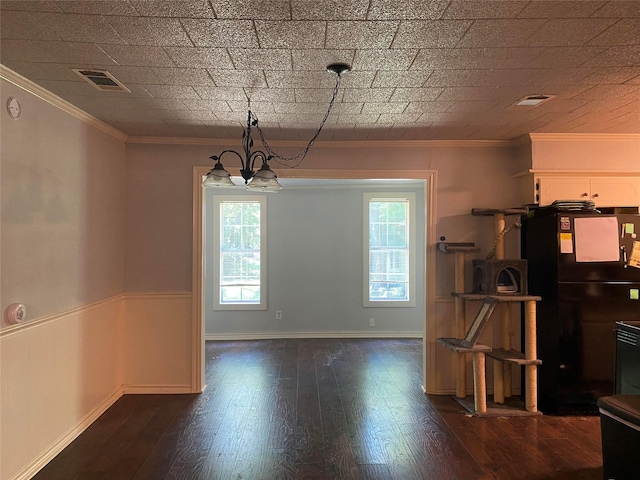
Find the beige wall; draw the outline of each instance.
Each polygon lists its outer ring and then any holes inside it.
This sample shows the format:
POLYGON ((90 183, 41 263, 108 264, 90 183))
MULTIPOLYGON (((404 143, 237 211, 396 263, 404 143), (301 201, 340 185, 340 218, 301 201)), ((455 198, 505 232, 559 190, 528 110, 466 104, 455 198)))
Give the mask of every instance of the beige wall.
POLYGON ((0 479, 29 478, 118 398, 122 391, 122 295, 124 288, 124 198, 125 150, 123 142, 2 79, 1 87, 1 176, 0 261, 1 273, 0 304, 3 316, 0 333, 0 479), (10 327, 4 320, 4 309, 13 302, 23 303, 27 310, 27 323, 10 327), (22 105, 22 117, 11 121, 3 108, 9 95, 18 98, 22 105))
MULTIPOLYGON (((192 166, 197 165, 213 165, 208 157, 234 145, 227 146, 127 144, 127 182, 126 257, 125 288, 127 292, 191 292, 192 232, 192 166)), ((502 146, 477 146, 473 147, 413 145, 404 144, 368 147, 358 144, 343 143, 338 146, 316 144, 300 169, 362 170, 365 177, 367 170, 437 170, 436 237, 443 235, 451 242, 474 241, 487 252, 493 241, 493 225, 489 219, 469 215, 472 207, 501 208, 514 206, 518 198, 517 184, 510 176, 518 171, 518 165, 512 161, 512 149, 502 146)), ((452 272, 447 258, 444 266, 438 270, 438 294, 448 296, 452 286, 452 272)), ((239 168, 232 160, 225 166, 235 175, 239 168)), ((273 164, 273 169, 286 177, 286 168, 273 164)), ((515 252, 515 241, 511 250, 515 252)))
POLYGON ((22 117, 11 121, 2 108, 1 181, 1 196, 2 214, 1 223, 2 307, 15 302, 26 304, 29 319, 34 319, 121 294, 123 290, 124 256, 124 181, 125 150, 123 142, 98 130, 7 82, 2 81, 2 106, 9 95, 18 98, 22 104, 22 117))

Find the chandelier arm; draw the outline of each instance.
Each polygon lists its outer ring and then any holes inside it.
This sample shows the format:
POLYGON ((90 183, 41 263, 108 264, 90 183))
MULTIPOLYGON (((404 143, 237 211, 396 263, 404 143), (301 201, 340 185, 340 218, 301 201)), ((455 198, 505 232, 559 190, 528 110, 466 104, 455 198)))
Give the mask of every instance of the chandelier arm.
POLYGON ((222 151, 219 155, 214 155, 210 157, 209 158, 217 162, 220 162, 223 155, 227 153, 232 153, 236 155, 240 160, 244 169, 244 161, 242 157, 237 151, 230 149, 222 151))
POLYGON ((294 168, 298 167, 302 162, 306 156, 309 150, 321 132, 327 120, 332 109, 338 94, 341 81, 341 74, 336 72, 336 82, 330 102, 327 110, 315 133, 304 149, 296 155, 288 157, 284 157, 276 153, 267 143, 263 132, 258 123, 258 119, 251 111, 249 114, 250 118, 253 118, 253 122, 259 134, 262 143, 265 149, 269 154, 278 164, 294 168), (292 165, 291 162, 297 162, 292 165))

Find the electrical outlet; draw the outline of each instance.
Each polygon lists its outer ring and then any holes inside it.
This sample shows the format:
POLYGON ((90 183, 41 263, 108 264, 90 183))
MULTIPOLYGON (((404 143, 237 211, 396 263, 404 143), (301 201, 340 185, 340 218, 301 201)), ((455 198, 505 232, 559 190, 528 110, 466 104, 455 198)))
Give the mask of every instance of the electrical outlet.
POLYGON ((370 318, 369 320, 371 328, 372 327, 376 326, 375 325, 375 318, 370 318))
POLYGON ((282 318, 283 312, 281 310, 277 310, 276 313, 276 318, 277 320, 281 320, 282 318))

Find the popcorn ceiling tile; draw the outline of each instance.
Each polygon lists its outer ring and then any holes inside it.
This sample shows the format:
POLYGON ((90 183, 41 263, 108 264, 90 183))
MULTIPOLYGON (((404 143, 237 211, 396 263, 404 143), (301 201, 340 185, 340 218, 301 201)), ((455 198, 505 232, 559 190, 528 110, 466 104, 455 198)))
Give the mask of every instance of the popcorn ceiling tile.
POLYGON ((526 44, 534 46, 580 46, 584 45, 613 24, 616 21, 612 19, 553 19, 548 22, 526 39, 526 44))
POLYGON ((303 47, 311 49, 316 48, 322 48, 324 45, 326 22, 306 21, 307 22, 293 21, 263 21, 259 20, 255 22, 260 48, 287 48, 291 49, 303 47))
POLYGON ((57 40, 61 40, 61 37, 48 25, 35 21, 39 14, 26 11, 2 11, 0 18, 0 38, 5 39, 57 40))
POLYGON ((180 67, 208 68, 232 69, 233 65, 226 49, 218 48, 171 47, 165 47, 164 49, 175 64, 180 67))
POLYGON ((328 72, 324 69, 317 71, 268 71, 264 72, 266 77, 268 86, 279 88, 293 88, 297 87, 308 88, 317 88, 332 89, 335 85, 336 81, 336 77, 328 72))
POLYGON ((59 63, 114 64, 113 60, 95 44, 51 41, 19 40, 2 40, 2 60, 10 60, 51 63, 59 63))
POLYGON ((446 112, 453 103, 452 101, 448 101, 436 100, 438 101, 422 102, 410 102, 410 103, 404 113, 406 114, 413 113, 433 113, 446 112))
POLYGON ((493 70, 438 70, 434 71, 427 81, 426 86, 440 86, 444 87, 453 86, 517 86, 526 84, 538 71, 533 69, 497 69, 493 70))
POLYGON ((640 17, 640 5, 637 0, 624 1, 620 0, 618 1, 610 1, 600 9, 594 13, 594 16, 599 17, 614 17, 619 18, 640 17))
POLYGON ((388 70, 408 70, 412 64, 418 52, 418 49, 397 49, 392 49, 377 50, 373 49, 362 49, 356 50, 356 54, 353 63, 353 68, 360 70, 377 70, 381 69, 388 70))
POLYGON ((640 65, 640 45, 634 45, 632 46, 614 46, 607 49, 599 55, 584 63, 582 66, 587 67, 601 67, 634 66, 640 65))
POLYGON ((372 0, 367 19, 372 20, 403 19, 440 19, 449 2, 448 0, 406 0, 399 2, 396 0, 372 0))
POLYGON ((592 74, 595 70, 588 68, 559 68, 555 69, 539 70, 538 73, 533 76, 528 84, 531 85, 570 85, 581 83, 583 79, 592 74))
POLYGON ((155 68, 153 70, 161 82, 147 82, 150 83, 162 83, 168 85, 203 85, 216 86, 206 69, 188 68, 155 68))
POLYGON ((449 69, 465 69, 478 53, 478 49, 464 48, 457 48, 455 49, 420 49, 411 67, 411 71, 418 70, 427 71, 449 69))
POLYGON ((195 86, 194 88, 199 96, 204 99, 227 100, 246 100, 247 98, 244 89, 231 87, 209 87, 195 86))
POLYGON ((242 87, 265 88, 267 87, 264 71, 260 70, 255 71, 247 70, 217 69, 208 69, 209 74, 217 86, 237 86, 242 87))
POLYGON ((317 70, 333 63, 345 63, 351 65, 355 64, 353 61, 356 50, 351 49, 292 49, 293 67, 294 70, 317 70))
POLYGON ((573 0, 565 1, 559 1, 533 1, 529 3, 519 15, 520 18, 581 18, 590 17, 599 9, 608 2, 601 0, 592 1, 588 0, 575 1, 573 0))
POLYGON ((530 1, 520 1, 514 0, 507 2, 494 2, 471 0, 453 0, 448 6, 442 17, 445 19, 480 19, 503 18, 515 18, 530 1))
POLYGON ((409 124, 417 122, 420 116, 420 114, 416 112, 410 113, 394 113, 390 112, 388 113, 384 111, 380 113, 379 121, 382 123, 403 124, 409 124))
POLYGON ((484 100, 472 101, 462 100, 453 102, 447 111, 456 112, 486 112, 491 110, 496 105, 496 101, 488 101, 484 100))
POLYGON ((477 69, 507 68, 511 69, 516 68, 521 68, 529 65, 531 61, 543 53, 544 48, 540 47, 530 48, 516 47, 514 48, 495 48, 473 49, 476 54, 472 56, 466 68, 477 69))
POLYGON ((494 100, 507 99, 510 103, 518 100, 528 94, 532 93, 529 87, 524 86, 516 87, 499 87, 491 86, 477 87, 467 86, 465 87, 446 87, 438 98, 438 100, 445 100, 449 101, 458 100, 494 100))
MULTIPOLYGON (((143 17, 128 17, 114 16, 107 19, 109 23, 121 38, 125 39, 127 44, 134 45, 182 46, 192 46, 192 43, 182 27, 178 19, 143 17)), ((110 43, 105 40, 104 43, 110 43)))
POLYGON ((527 46, 526 40, 535 32, 545 25, 548 20, 528 19, 511 19, 507 20, 475 20, 456 46, 473 48, 482 47, 508 47, 527 46))
POLYGON ((422 88, 396 88, 393 93, 389 101, 394 102, 427 101, 436 100, 441 94, 443 90, 442 88, 432 88, 424 87, 422 88))
POLYGON ((295 103, 295 94, 293 89, 268 88, 262 89, 251 89, 250 93, 252 102, 254 101, 279 103, 295 103))
POLYGON ((213 18, 213 12, 206 0, 182 0, 178 1, 172 0, 165 0, 161 1, 155 0, 129 0, 131 4, 141 16, 151 17, 155 16, 160 17, 204 18, 213 18))
POLYGON ((93 0, 89 1, 83 0, 64 0, 55 2, 64 13, 81 14, 106 15, 118 15, 133 16, 137 13, 131 4, 126 0, 93 0))
POLYGON ((292 70, 291 54, 289 50, 283 49, 229 49, 230 56, 235 68, 243 70, 292 70))
POLYGON ((356 114, 352 115, 348 114, 342 114, 338 115, 335 123, 340 124, 346 123, 348 124, 352 123, 361 124, 375 124, 379 117, 379 113, 372 113, 370 114, 356 114))
POLYGON ((33 20, 36 25, 41 25, 50 30, 56 33, 59 38, 65 41, 95 43, 125 44, 126 42, 107 22, 104 17, 97 15, 69 15, 57 13, 33 13, 33 20))
MULTIPOLYGON (((193 110, 207 110, 217 112, 230 112, 231 110, 229 102, 222 100, 200 99, 193 99, 185 98, 181 99, 181 103, 188 109, 193 110)), ((245 106, 244 111, 246 112, 247 108, 246 107, 247 104, 245 100, 244 104, 245 106)))
POLYGON ((383 71, 381 70, 376 73, 372 87, 377 88, 388 87, 386 88, 398 87, 417 88, 422 86, 426 82, 432 71, 383 71))
POLYGON ((183 19, 182 23, 190 38, 197 47, 232 47, 248 49, 248 48, 258 48, 258 42, 255 30, 253 24, 250 20, 188 19, 183 19))
POLYGON ((391 101, 389 102, 372 102, 364 103, 361 113, 365 114, 378 113, 378 114, 389 113, 400 114, 404 112, 409 102, 397 102, 391 101))
POLYGON ((393 88, 377 88, 375 89, 345 89, 343 92, 343 102, 388 102, 394 90, 393 88))
POLYGON ((639 43, 640 33, 640 18, 634 18, 632 19, 622 19, 610 28, 588 42, 589 45, 631 45, 639 43))
POLYGON ((569 68, 578 67, 603 52, 606 47, 586 47, 548 47, 536 58, 529 62, 528 67, 537 68, 569 68))
POLYGON ((573 97, 575 99, 600 100, 604 99, 607 100, 613 100, 621 98, 627 98, 636 99, 640 98, 640 85, 627 84, 625 85, 598 85, 588 89, 584 92, 573 97))
POLYGON ((127 86, 130 84, 139 84, 143 83, 152 84, 158 84, 163 83, 153 69, 143 67, 114 65, 110 66, 99 66, 85 65, 81 68, 93 68, 104 69, 115 76, 116 78, 127 86))
MULTIPOLYGON (((298 88, 294 89, 295 99, 296 102, 324 102, 327 108, 333 94, 333 89, 315 89, 298 88)), ((341 92, 338 92, 338 96, 337 98, 339 101, 342 97, 341 92)))
POLYGON ((351 48, 356 49, 379 48, 388 48, 391 44, 399 24, 397 21, 382 21, 368 22, 346 21, 331 21, 327 23, 327 29, 326 48, 351 48))
MULTIPOLYGON (((270 102, 262 102, 252 101, 250 107, 251 111, 256 114, 267 113, 276 113, 273 104, 270 102)), ((249 105, 247 101, 227 101, 227 103, 232 112, 247 112, 249 109, 249 105)))
POLYGON ((191 86, 177 85, 144 85, 143 88, 150 93, 153 97, 158 98, 200 98, 196 92, 191 86))
POLYGON ((218 119, 214 111, 210 110, 173 110, 172 112, 175 118, 189 120, 214 120, 218 119))
POLYGON ((245 0, 241 1, 233 0, 212 0, 211 3, 217 18, 269 19, 278 20, 290 19, 290 6, 288 1, 276 0, 245 0))
POLYGON ((464 20, 442 20, 438 21, 405 21, 400 24, 396 35, 393 41, 392 48, 443 48, 456 46, 465 33, 469 28, 472 22, 464 20))
POLYGON ((155 46, 110 45, 103 44, 98 46, 114 61, 120 65, 157 67, 168 67, 175 65, 167 53, 163 48, 155 46))
MULTIPOLYGON (((295 112, 302 113, 323 114, 327 111, 328 103, 326 102, 298 102, 294 103, 281 103, 275 104, 275 113, 284 113, 295 112)), ((342 113, 357 114, 362 111, 362 104, 354 103, 345 104, 343 103, 335 103, 330 115, 342 113)))
POLYGON ((369 6, 369 0, 326 0, 322 1, 312 0, 291 0, 291 4, 292 18, 298 20, 321 20, 325 21, 336 20, 365 20, 369 6))
POLYGON ((58 12, 62 11, 54 1, 43 1, 33 0, 27 2, 23 0, 3 0, 0 4, 0 9, 3 13, 7 11, 37 11, 58 12))

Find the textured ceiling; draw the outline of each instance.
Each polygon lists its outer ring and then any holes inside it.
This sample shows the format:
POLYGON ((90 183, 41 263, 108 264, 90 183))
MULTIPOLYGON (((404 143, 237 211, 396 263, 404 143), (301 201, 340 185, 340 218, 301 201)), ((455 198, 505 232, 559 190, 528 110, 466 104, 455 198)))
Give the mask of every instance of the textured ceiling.
POLYGON ((248 99, 268 139, 308 140, 324 114, 332 93, 335 77, 324 69, 331 62, 346 62, 353 67, 343 78, 334 108, 321 135, 321 140, 512 139, 531 132, 568 133, 640 133, 640 1, 442 0, 157 0, 5 1, 0 2, 1 31, 0 63, 130 136, 235 138, 246 121, 248 99), (107 69, 132 92, 100 92, 74 73, 73 68, 107 69), (523 97, 536 94, 555 95, 553 99, 534 108, 512 106, 523 97))

